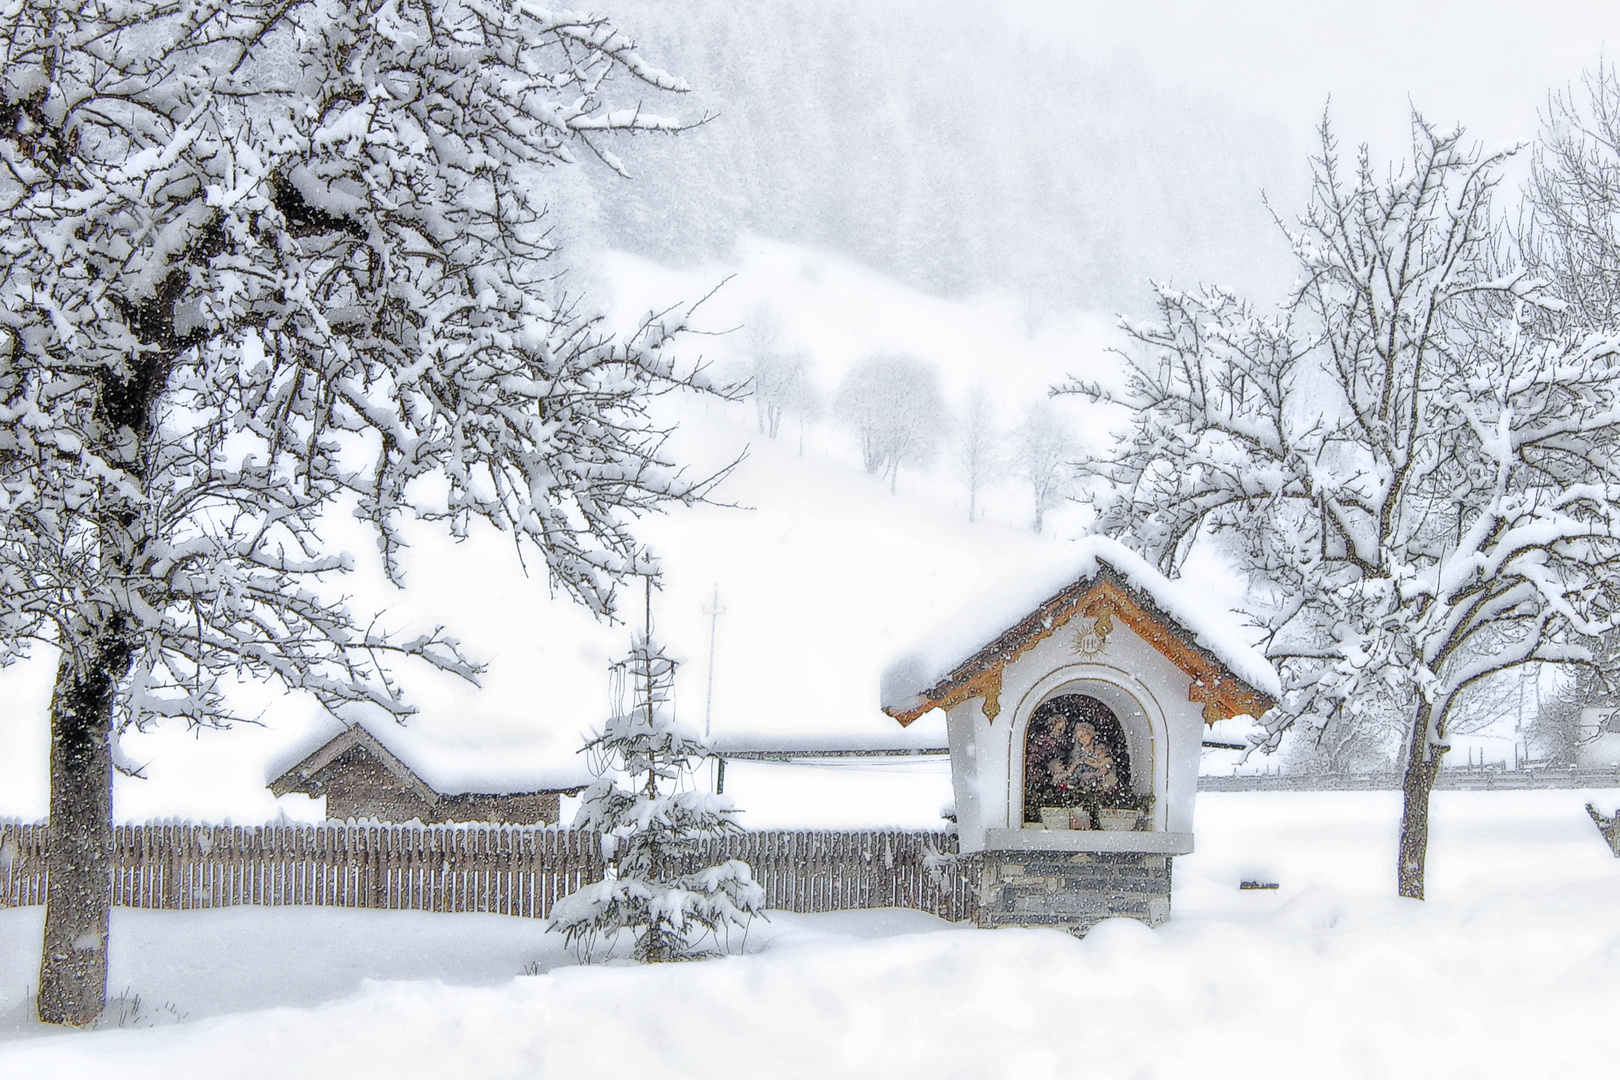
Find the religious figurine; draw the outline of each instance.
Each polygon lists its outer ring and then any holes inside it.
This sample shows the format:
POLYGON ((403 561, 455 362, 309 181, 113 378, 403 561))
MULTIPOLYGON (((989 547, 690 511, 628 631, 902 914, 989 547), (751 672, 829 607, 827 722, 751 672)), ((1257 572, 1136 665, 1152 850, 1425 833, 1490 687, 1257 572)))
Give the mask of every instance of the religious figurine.
POLYGON ((1041 807, 1082 807, 1090 811, 1110 802, 1110 797, 1128 787, 1128 764, 1123 757, 1122 734, 1110 711, 1094 699, 1077 695, 1056 698, 1032 718, 1026 742, 1025 771, 1025 821, 1039 821, 1041 807), (1112 739, 1103 726, 1112 723, 1112 739))
POLYGON ((1104 793, 1116 791, 1120 785, 1112 754, 1100 738, 1092 724, 1075 720, 1069 733, 1072 744, 1065 763, 1054 759, 1048 763, 1052 783, 1057 787, 1073 791, 1089 790, 1104 793))

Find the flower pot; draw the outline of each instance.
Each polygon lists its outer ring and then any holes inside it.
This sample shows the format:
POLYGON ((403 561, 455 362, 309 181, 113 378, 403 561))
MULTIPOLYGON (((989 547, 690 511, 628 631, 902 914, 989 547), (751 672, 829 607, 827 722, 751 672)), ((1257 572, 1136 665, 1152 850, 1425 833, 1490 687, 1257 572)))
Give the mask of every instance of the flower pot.
POLYGON ((1117 831, 1130 831, 1134 829, 1140 819, 1141 811, 1133 809, 1100 809, 1097 814, 1099 827, 1104 830, 1117 831))
POLYGON ((1070 811, 1069 820, 1069 828, 1073 830, 1089 831, 1093 829, 1093 823, 1091 815, 1087 810, 1073 807, 1070 811))
POLYGON ((1070 821, 1071 807, 1040 807, 1040 814, 1043 827, 1049 830, 1059 830, 1066 831, 1070 829, 1070 821))

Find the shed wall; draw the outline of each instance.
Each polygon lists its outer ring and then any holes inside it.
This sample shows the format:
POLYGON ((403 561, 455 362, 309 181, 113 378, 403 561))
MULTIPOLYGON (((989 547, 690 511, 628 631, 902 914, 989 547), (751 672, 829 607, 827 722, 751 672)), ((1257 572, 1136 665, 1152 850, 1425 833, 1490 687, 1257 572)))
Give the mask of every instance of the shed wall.
POLYGON ((404 823, 415 819, 428 824, 436 819, 434 807, 423 799, 408 785, 363 748, 353 747, 338 757, 320 774, 321 786, 327 800, 326 815, 330 820, 371 819, 404 823))
POLYGON ((485 822, 501 824, 556 824, 559 816, 560 801, 557 792, 538 792, 503 794, 469 793, 441 797, 435 805, 424 800, 412 786, 395 774, 362 747, 351 747, 319 773, 320 790, 326 797, 326 817, 333 820, 372 819, 388 822, 420 821, 425 824, 485 822))

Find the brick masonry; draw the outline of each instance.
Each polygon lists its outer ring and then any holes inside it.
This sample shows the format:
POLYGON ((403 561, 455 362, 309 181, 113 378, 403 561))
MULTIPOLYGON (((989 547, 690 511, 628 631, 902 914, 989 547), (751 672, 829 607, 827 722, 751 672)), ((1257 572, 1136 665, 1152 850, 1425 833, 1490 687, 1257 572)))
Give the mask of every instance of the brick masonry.
POLYGON ((1164 855, 1130 852, 1033 852, 985 851, 982 856, 979 926, 1034 926, 1060 928, 1080 937, 1104 918, 1125 916, 1156 926, 1168 920, 1170 912, 1171 858, 1164 855))

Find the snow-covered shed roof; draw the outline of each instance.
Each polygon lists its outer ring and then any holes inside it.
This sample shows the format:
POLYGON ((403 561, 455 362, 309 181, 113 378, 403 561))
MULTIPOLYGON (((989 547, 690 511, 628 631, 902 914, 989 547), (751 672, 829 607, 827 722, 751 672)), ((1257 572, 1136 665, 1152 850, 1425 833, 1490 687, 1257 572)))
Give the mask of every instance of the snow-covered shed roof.
MULTIPOLYGON (((1268 661, 1246 641, 1228 613, 1208 610, 1182 583, 1171 580, 1114 539, 1090 536, 1066 551, 1064 557, 1024 570, 1015 581, 989 592, 890 665, 882 675, 881 703, 884 711, 906 725, 933 707, 947 708, 970 697, 983 696, 991 680, 999 686, 1000 670, 1074 617, 1118 617, 1188 674, 1210 722, 1232 715, 1260 715, 1273 706, 1280 693, 1279 679, 1268 661)), ((987 714, 995 710, 993 693, 988 699, 987 714)))
POLYGON ((360 725, 353 725, 329 740, 272 779, 269 786, 277 797, 294 792, 309 792, 312 786, 320 783, 323 772, 351 748, 359 747, 380 763, 387 771, 403 782, 410 791, 430 805, 436 804, 442 796, 423 781, 412 770, 360 725))
POLYGON ((269 785, 273 794, 279 796, 294 792, 308 792, 312 784, 320 784, 324 771, 353 747, 361 748, 429 805, 436 805, 445 795, 504 795, 578 791, 588 779, 571 774, 566 777, 510 774, 483 775, 473 792, 467 784, 454 782, 465 776, 435 776, 423 777, 420 766, 414 769, 372 732, 359 724, 346 726, 334 736, 285 768, 273 765, 269 785))

